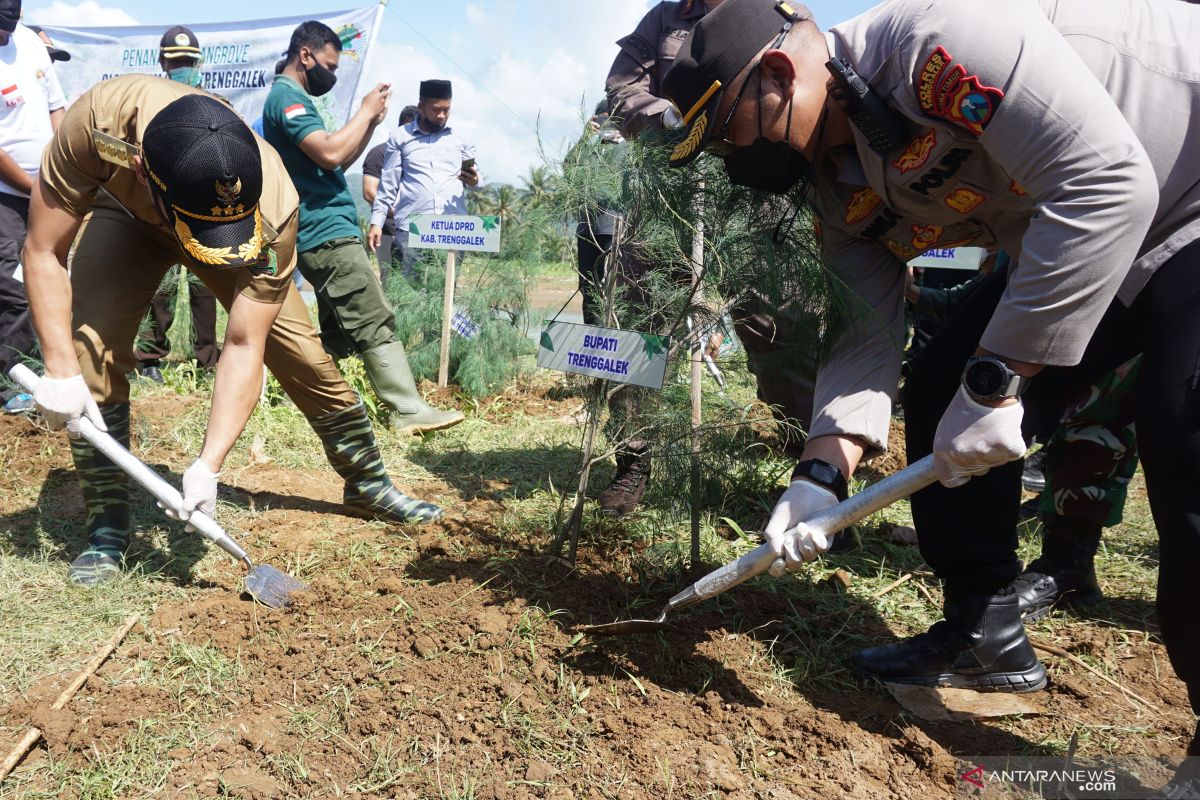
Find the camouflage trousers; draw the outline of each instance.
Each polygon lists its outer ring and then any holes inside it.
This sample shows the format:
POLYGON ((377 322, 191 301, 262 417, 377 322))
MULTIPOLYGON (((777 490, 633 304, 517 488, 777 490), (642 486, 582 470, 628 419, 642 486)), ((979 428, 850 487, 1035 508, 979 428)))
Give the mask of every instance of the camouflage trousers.
POLYGON ((1137 469, 1138 455, 1134 423, 1134 401, 1138 370, 1141 359, 1140 355, 1115 370, 1093 386, 1071 406, 1045 446, 1044 470, 1047 484, 1039 500, 1039 513, 1044 519, 1049 516, 1067 517, 1111 527, 1121 522, 1129 483, 1137 469))

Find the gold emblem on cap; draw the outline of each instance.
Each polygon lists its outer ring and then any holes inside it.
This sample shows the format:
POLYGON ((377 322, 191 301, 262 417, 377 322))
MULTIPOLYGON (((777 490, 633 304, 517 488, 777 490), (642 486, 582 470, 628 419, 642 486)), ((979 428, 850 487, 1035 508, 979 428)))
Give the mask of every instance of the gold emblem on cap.
POLYGON ((245 263, 257 259, 263 246, 263 228, 261 215, 254 209, 255 229, 250 239, 236 248, 230 247, 213 248, 203 245, 195 237, 187 223, 177 214, 175 222, 175 233, 180 243, 186 252, 200 263, 216 266, 227 266, 238 262, 245 263))
POLYGON ((675 162, 689 158, 698 148, 702 140, 708 123, 706 110, 693 123, 686 138, 675 147, 671 154, 670 161, 675 162))
POLYGON ((185 46, 189 45, 189 38, 186 33, 180 32, 174 38, 175 44, 179 46, 185 46))
POLYGON ((239 200, 242 189, 242 184, 240 178, 237 178, 232 181, 223 181, 219 179, 214 183, 216 193, 220 201, 227 206, 232 206, 239 200))

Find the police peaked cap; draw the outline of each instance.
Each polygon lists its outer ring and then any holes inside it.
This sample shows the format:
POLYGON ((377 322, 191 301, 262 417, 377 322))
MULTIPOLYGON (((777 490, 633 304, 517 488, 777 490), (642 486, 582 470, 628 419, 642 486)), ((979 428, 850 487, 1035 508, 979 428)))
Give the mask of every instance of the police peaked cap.
POLYGON ((674 150, 669 161, 672 166, 684 166, 696 158, 724 120, 713 119, 725 91, 759 52, 784 30, 803 20, 812 20, 812 13, 806 6, 775 0, 727 0, 702 18, 683 43, 673 66, 664 78, 661 93, 676 106, 687 132, 686 136, 674 150))

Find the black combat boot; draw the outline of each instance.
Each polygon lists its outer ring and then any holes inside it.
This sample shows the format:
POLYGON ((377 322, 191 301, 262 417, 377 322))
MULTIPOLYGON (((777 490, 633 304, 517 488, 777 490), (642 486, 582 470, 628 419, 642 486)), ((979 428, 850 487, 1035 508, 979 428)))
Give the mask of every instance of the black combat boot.
POLYGON ((856 670, 885 682, 940 687, 973 689, 979 691, 1029 692, 1044 688, 1047 683, 1046 674, 1027 638, 1020 618, 1015 594, 982 595, 953 592, 946 589, 943 620, 936 623, 927 632, 892 644, 864 649, 853 656, 856 670))
MULTIPOLYGON (((87 514, 88 548, 73 561, 68 570, 68 581, 77 586, 92 587, 113 579, 119 575, 130 540, 131 532, 129 501, 129 479, 125 472, 82 437, 71 437, 70 446, 87 514)), ((130 405, 126 403, 101 405, 100 410, 110 435, 128 450, 130 441, 130 405)))
POLYGON ((611 484, 599 494, 598 503, 602 513, 612 516, 623 516, 636 510, 644 496, 651 473, 651 457, 644 443, 632 443, 616 455, 617 471, 611 484))
POLYGON ((1169 800, 1200 800, 1200 751, 1194 741, 1188 755, 1176 771, 1172 778, 1160 791, 1156 796, 1169 800))
POLYGON ((438 520, 444 513, 439 506, 410 497, 395 487, 387 473, 364 405, 360 402, 352 407, 308 419, 323 444, 329 463, 344 480, 344 503, 352 511, 388 522, 421 524, 438 520))
POLYGON ((1101 538, 1102 526, 1098 523, 1054 515, 1043 517, 1043 546, 1041 556, 1027 566, 1025 570, 1014 582, 1012 587, 1018 597, 1022 619, 1028 622, 1037 621, 1047 616, 1058 602, 1070 605, 1091 605, 1102 599, 1103 595, 1097 581, 1094 565, 1094 558, 1101 538))

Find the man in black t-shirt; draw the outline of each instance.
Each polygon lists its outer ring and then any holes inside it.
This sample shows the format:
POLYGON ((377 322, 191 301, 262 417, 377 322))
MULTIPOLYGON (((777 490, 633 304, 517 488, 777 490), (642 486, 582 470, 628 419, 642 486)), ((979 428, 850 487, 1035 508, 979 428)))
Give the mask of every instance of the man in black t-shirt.
MULTIPOLYGON (((369 206, 373 206, 385 163, 387 141, 371 149, 364 160, 362 188, 363 197, 369 206)), ((390 273, 391 250, 394 233, 394 223, 390 214, 382 229, 383 234, 380 245, 375 251, 380 271, 381 282, 386 287, 390 273)), ((415 105, 408 105, 401 111, 398 124, 402 127, 412 122, 419 111, 415 105)))

